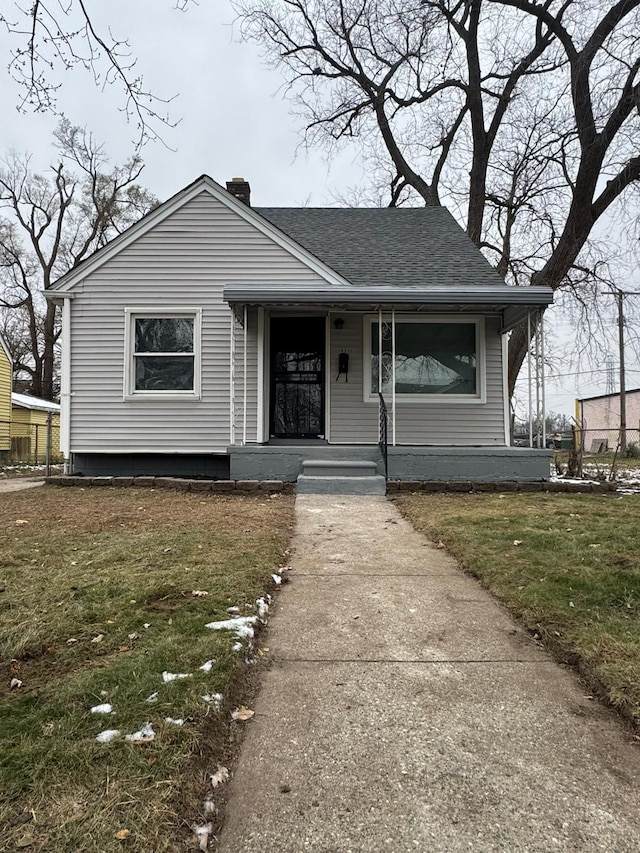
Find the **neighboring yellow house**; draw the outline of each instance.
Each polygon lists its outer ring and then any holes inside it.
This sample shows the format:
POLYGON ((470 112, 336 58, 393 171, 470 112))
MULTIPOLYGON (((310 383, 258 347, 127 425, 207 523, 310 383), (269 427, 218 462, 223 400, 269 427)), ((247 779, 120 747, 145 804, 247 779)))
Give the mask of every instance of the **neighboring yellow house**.
POLYGON ((0 463, 7 463, 11 444, 11 432, 10 428, 11 418, 12 361, 8 346, 0 334, 0 463))
POLYGON ((11 458, 16 461, 27 462, 42 462, 46 461, 47 435, 47 421, 50 412, 52 416, 51 447, 51 460, 57 460, 60 456, 60 405, 23 394, 11 393, 11 458))

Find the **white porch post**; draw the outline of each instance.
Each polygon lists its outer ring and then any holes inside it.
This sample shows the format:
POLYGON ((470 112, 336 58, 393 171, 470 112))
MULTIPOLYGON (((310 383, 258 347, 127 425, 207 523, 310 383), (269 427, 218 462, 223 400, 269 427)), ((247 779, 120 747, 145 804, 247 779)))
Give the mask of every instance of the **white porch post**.
POLYGON ((243 307, 243 393, 243 438, 242 442, 245 446, 247 442, 247 358, 248 312, 246 303, 243 307))
POLYGON ((540 374, 541 396, 542 437, 543 448, 546 448, 546 419, 545 374, 544 331, 544 316, 541 311, 539 321, 540 349, 540 374))
POLYGON ((527 360, 528 382, 528 396, 529 418, 529 446, 533 448, 533 410, 532 380, 531 357, 531 316, 529 311, 527 317, 527 360))
POLYGON ((511 414, 509 393, 508 384, 508 335, 504 332, 501 336, 502 366, 503 407, 504 415, 504 424, 505 446, 509 446, 511 441, 511 414))
POLYGON ((540 448, 541 434, 541 425, 540 421, 541 415, 540 386, 540 352, 539 329, 539 316, 536 316, 534 323, 535 347, 534 353, 535 363, 535 386, 536 408, 537 429, 536 440, 538 448, 540 448))
POLYGON ((235 445, 235 309, 231 305, 230 316, 230 432, 229 441, 230 445, 235 445))
POLYGON ((264 442, 264 410, 265 388, 266 377, 265 374, 265 355, 264 351, 265 341, 265 311, 263 307, 259 307, 257 319, 257 423, 256 428, 257 430, 256 439, 259 445, 264 442))
POLYGON ((395 312, 395 306, 392 310, 392 445, 396 446, 396 335, 395 312))

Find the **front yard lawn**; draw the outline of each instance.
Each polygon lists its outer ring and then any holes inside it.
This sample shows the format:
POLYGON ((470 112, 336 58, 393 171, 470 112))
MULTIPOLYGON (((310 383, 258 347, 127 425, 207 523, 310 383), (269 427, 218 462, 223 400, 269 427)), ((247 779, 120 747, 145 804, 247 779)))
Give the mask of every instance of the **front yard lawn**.
POLYGON ((276 586, 270 576, 282 563, 292 528, 293 498, 289 496, 232 497, 138 489, 88 489, 46 487, 1 496, 0 563, 0 733, 3 760, 0 764, 0 849, 100 852, 119 850, 154 851, 200 849, 192 826, 216 820, 214 805, 202 806, 211 789, 210 774, 215 773, 234 733, 247 723, 229 723, 231 710, 241 701, 248 645, 231 631, 206 629, 207 622, 257 615, 256 601, 276 586), (106 743, 95 739, 107 729, 120 733, 106 743))
POLYGON ((592 687, 640 727, 640 526, 638 522, 640 496, 512 494, 499 495, 412 494, 395 498, 397 505, 415 527, 436 542, 441 541, 463 567, 478 577, 484 586, 559 656, 577 665, 592 687))

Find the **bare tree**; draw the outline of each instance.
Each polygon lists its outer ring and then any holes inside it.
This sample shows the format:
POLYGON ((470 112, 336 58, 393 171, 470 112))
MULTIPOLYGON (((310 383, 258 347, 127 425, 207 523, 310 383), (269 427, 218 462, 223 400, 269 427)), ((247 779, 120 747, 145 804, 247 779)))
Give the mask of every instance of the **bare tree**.
MULTIPOLYGON (((446 202, 466 223, 468 234, 512 284, 578 289, 580 281, 593 282, 585 258, 596 223, 638 184, 640 170, 640 0, 621 0, 603 5, 602 0, 280 0, 236 0, 244 36, 261 44, 269 61, 284 72, 290 94, 306 125, 306 141, 337 145, 356 137, 389 175, 389 204, 446 202)), ((510 338, 509 386, 512 391, 527 349, 526 329, 518 327, 510 338)))
POLYGON ((46 176, 32 172, 29 156, 10 155, 0 170, 0 238, 0 306, 4 308, 4 327, 14 360, 16 375, 29 377, 29 387, 33 395, 52 400, 56 392, 56 345, 60 332, 57 310, 53 304, 45 301, 41 293, 57 279, 134 222, 158 203, 156 199, 136 183, 144 166, 137 154, 121 165, 110 166, 102 146, 97 144, 87 131, 62 120, 55 134, 59 160, 46 176))
MULTIPOLYGON (((114 35, 112 30, 99 27, 84 0, 32 0, 28 3, 5 2, 0 10, 0 21, 10 38, 9 74, 18 85, 20 93, 18 105, 19 111, 57 112, 57 96, 61 83, 60 73, 79 67, 89 72, 98 88, 115 85, 121 92, 127 119, 136 125, 138 145, 149 139, 161 139, 162 128, 173 125, 165 109, 172 98, 163 99, 148 91, 140 74, 128 40, 114 35)), ((175 0, 174 7, 183 11, 195 0, 175 0)))

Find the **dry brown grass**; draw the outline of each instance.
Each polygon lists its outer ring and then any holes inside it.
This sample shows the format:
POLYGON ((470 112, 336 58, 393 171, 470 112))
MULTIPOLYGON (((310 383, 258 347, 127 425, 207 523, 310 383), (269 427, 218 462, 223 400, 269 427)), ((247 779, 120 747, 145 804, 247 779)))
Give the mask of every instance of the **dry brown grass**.
POLYGON ((233 651, 234 635, 204 629, 207 622, 228 617, 227 608, 233 604, 247 614, 255 612, 255 599, 273 586, 270 576, 283 558, 291 530, 293 499, 287 496, 246 498, 139 489, 44 488, 2 495, 3 526, 0 532, 0 632, 4 652, 0 699, 0 725, 4 762, 0 785, 5 796, 0 807, 0 849, 105 852, 124 848, 145 851, 189 849, 190 823, 201 819, 207 772, 214 769, 238 733, 229 723, 229 710, 247 688, 243 653, 233 651), (149 720, 155 728, 156 740, 144 747, 119 740, 107 746, 95 742, 96 733, 107 727, 131 733, 149 720), (162 683, 162 670, 192 673, 190 678, 168 684, 162 683), (89 708, 104 701, 114 704, 114 714, 97 718, 89 708), (205 693, 222 693, 225 698, 219 711, 201 700, 205 693), (185 718, 182 728, 164 722, 165 716, 185 718), (199 670, 200 665, 213 657, 217 662, 209 673, 199 670), (23 687, 9 691, 10 677, 20 678, 23 687), (132 834, 123 842, 114 835, 124 828, 132 834), (158 703, 148 704, 144 699, 158 690, 158 703))

